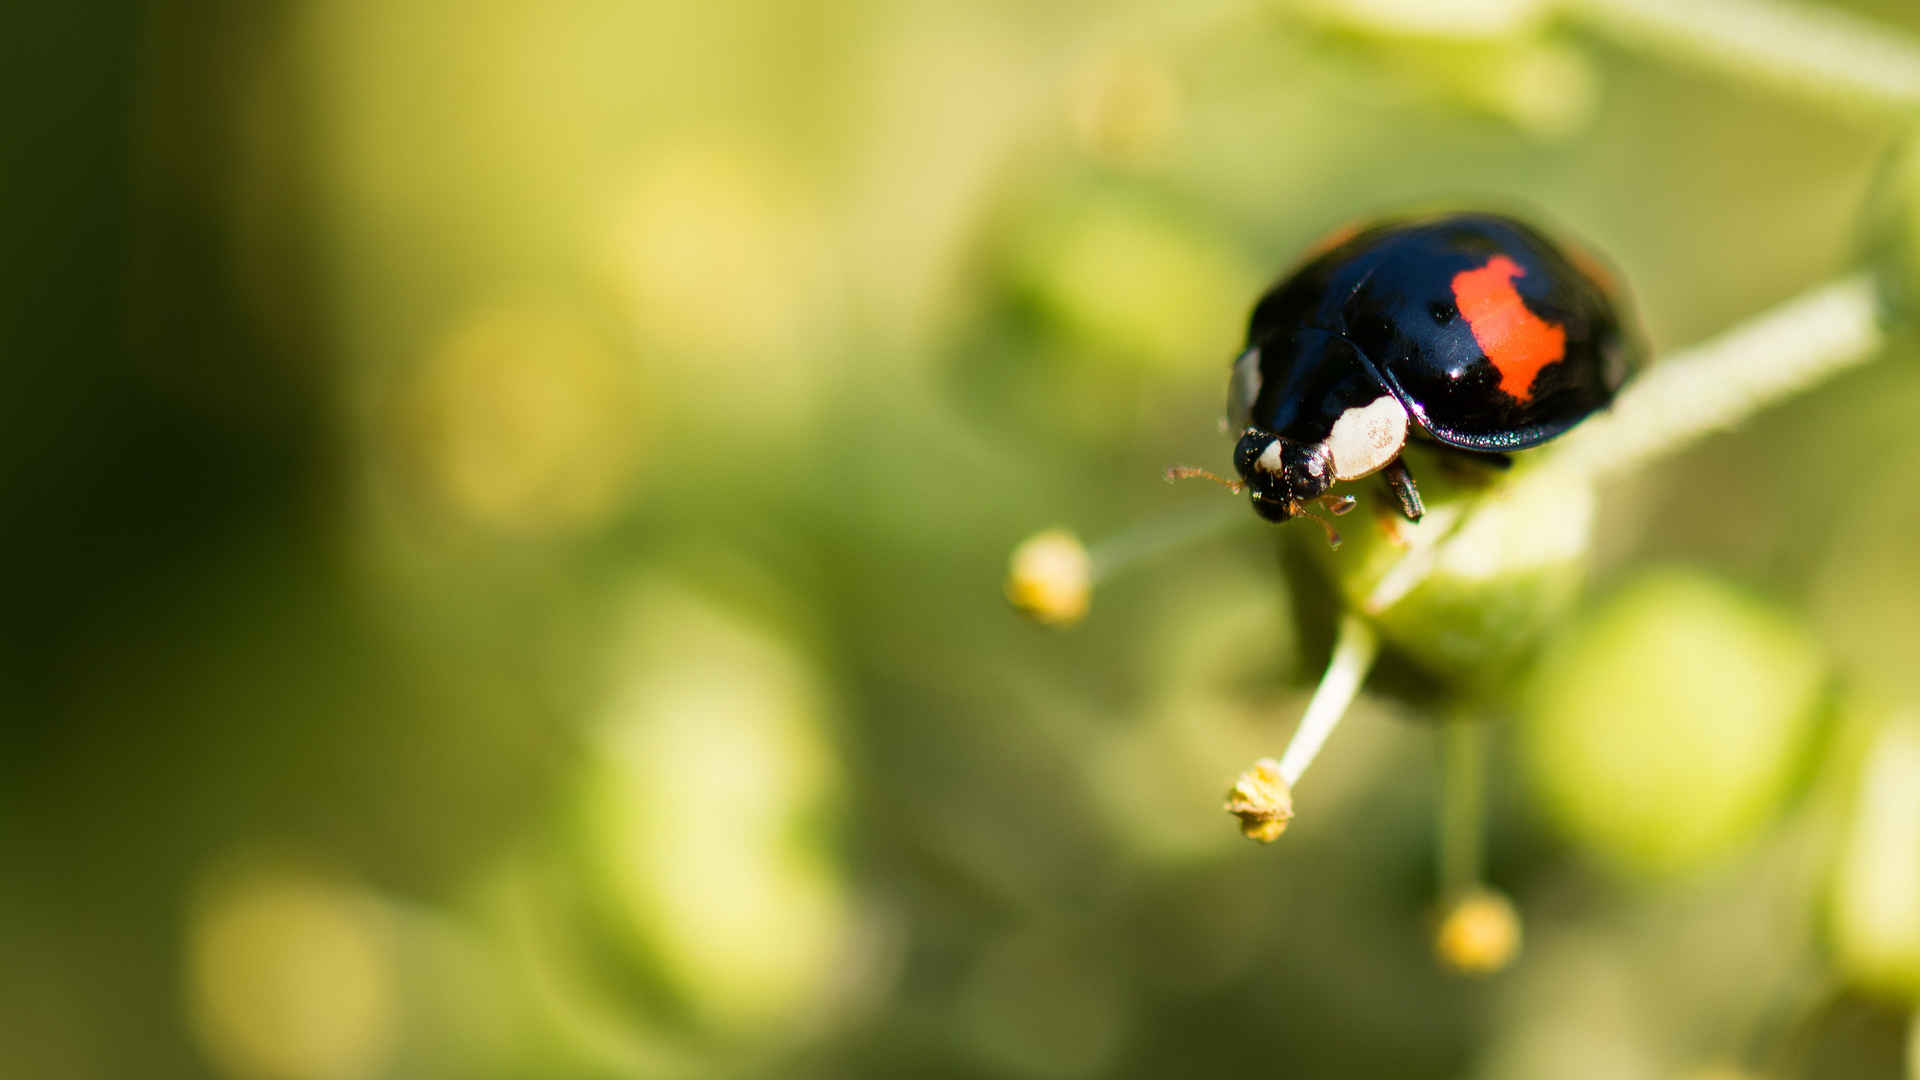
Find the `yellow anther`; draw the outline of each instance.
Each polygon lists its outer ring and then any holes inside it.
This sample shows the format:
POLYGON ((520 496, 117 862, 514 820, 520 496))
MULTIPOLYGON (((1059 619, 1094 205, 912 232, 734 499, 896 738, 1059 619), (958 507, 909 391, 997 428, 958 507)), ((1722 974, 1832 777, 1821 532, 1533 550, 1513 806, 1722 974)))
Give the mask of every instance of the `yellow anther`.
POLYGON ((1243 836, 1264 843, 1272 843, 1284 832, 1294 812, 1289 787, 1281 776, 1279 763, 1269 758, 1263 758, 1237 779, 1228 792, 1225 810, 1240 819, 1243 836))

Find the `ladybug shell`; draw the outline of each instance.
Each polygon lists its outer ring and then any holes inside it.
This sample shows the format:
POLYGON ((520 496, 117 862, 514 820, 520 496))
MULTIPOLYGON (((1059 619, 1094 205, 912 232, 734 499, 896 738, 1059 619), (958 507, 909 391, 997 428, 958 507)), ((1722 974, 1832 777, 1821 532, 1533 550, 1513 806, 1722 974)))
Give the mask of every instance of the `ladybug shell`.
POLYGON ((1384 223, 1326 241, 1304 265, 1262 297, 1251 318, 1247 345, 1259 350, 1260 380, 1245 421, 1283 436, 1321 406, 1300 400, 1301 391, 1333 374, 1304 370, 1311 365, 1365 369, 1359 379, 1390 391, 1430 436, 1444 444, 1479 451, 1519 450, 1552 439, 1610 401, 1638 361, 1597 265, 1588 258, 1576 263, 1528 225, 1493 214, 1462 214, 1423 220, 1384 223))

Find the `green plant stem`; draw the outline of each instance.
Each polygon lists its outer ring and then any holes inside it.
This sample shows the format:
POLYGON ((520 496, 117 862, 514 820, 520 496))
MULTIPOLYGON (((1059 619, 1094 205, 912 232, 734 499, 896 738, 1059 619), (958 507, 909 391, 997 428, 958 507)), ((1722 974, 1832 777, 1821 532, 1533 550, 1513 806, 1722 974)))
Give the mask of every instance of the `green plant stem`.
POLYGON ((1182 508, 1139 524, 1094 544, 1089 552, 1092 580, 1098 583, 1119 572, 1219 534, 1234 526, 1248 524, 1251 515, 1241 499, 1228 500, 1197 514, 1191 508, 1182 508))
POLYGON ((1877 290, 1872 276, 1862 271, 1809 291, 1696 346, 1673 353, 1631 382, 1610 409, 1569 432, 1538 466, 1553 478, 1577 474, 1596 480, 1620 475, 1740 422, 1761 409, 1869 360, 1884 343, 1877 290))
POLYGON ((1920 106, 1920 44, 1892 28, 1849 13, 1785 0, 1566 0, 1563 10, 1573 19, 1621 42, 1688 61, 1762 79, 1783 88, 1842 105, 1898 113, 1920 106))
POLYGON ((1340 621, 1332 657, 1300 723, 1280 761, 1279 772, 1289 788, 1297 783, 1356 696, 1378 653, 1378 636, 1372 625, 1354 614, 1345 614, 1340 621))
POLYGON ((1456 716, 1449 718, 1441 730, 1442 777, 1438 861, 1442 902, 1451 902, 1479 887, 1483 875, 1487 726, 1476 718, 1456 716))

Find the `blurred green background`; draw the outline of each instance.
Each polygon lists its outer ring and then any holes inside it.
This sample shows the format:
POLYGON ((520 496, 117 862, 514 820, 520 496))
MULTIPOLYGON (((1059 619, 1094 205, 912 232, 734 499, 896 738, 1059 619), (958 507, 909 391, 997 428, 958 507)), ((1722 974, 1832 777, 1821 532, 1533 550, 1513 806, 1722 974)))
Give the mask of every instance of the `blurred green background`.
MULTIPOLYGON (((1920 388, 1911 345, 1604 492, 1586 604, 1509 683, 1495 736, 1489 872, 1526 915, 1527 949, 1505 974, 1466 982, 1431 960, 1437 744, 1420 701, 1364 696, 1315 769, 1310 810, 1270 849, 1241 841, 1218 804, 1227 780, 1291 731, 1319 662, 1292 626, 1271 530, 1254 519, 1104 585, 1085 624, 1065 634, 1020 622, 999 593, 1007 550, 1044 525, 1105 537, 1149 518, 1218 512, 1218 491, 1160 483, 1169 463, 1224 465, 1223 379, 1253 298, 1317 236, 1353 218, 1451 201, 1518 209, 1603 251, 1624 272, 1656 349, 1686 345, 1859 264, 1879 170, 1913 102, 1734 63, 1738 50, 1676 47, 1599 2, 1143 2, 105 0, 17 9, 3 41, 6 393, 0 447, 10 583, 0 695, 0 1071, 8 1076, 455 1077, 1454 1077, 1920 1077, 1920 734, 1920 503, 1912 498, 1920 388)), ((1911 86, 1920 10, 1901 0, 1790 9, 1886 45, 1859 65, 1911 86)))

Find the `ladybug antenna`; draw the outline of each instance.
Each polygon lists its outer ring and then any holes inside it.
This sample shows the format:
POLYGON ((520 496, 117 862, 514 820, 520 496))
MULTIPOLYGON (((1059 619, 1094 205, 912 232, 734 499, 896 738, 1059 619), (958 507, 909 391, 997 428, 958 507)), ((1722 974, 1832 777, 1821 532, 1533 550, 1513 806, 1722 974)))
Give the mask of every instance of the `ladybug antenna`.
POLYGON ((1209 480, 1221 485, 1234 494, 1238 494, 1246 488, 1244 482, 1228 480, 1200 467, 1188 466, 1174 466, 1168 468, 1164 474, 1167 482, 1171 483, 1182 479, 1197 478, 1209 480))

